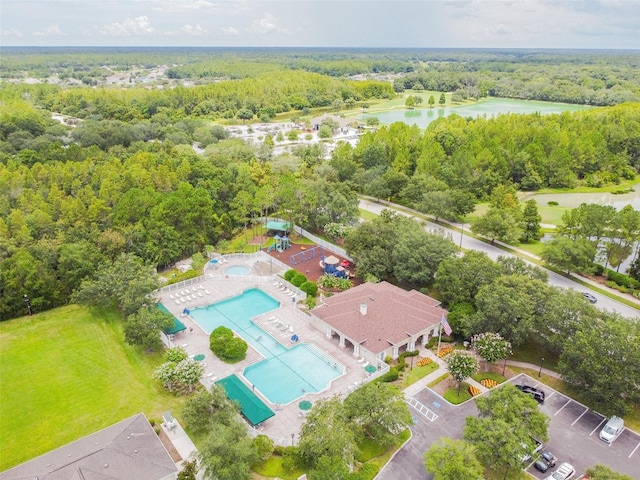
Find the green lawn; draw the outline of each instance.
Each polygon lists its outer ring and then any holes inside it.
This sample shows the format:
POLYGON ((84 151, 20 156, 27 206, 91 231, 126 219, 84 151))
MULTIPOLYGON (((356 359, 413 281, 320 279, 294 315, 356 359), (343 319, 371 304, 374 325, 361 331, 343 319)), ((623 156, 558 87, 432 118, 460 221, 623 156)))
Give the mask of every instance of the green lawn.
POLYGON ((0 458, 0 472, 140 412, 144 413, 150 418, 160 418, 162 412, 169 409, 177 414, 182 400, 165 392, 151 376, 153 369, 163 361, 160 354, 148 355, 124 343, 121 323, 117 312, 91 309, 72 305, 29 317, 0 322, 0 443, 2 451, 0 458))

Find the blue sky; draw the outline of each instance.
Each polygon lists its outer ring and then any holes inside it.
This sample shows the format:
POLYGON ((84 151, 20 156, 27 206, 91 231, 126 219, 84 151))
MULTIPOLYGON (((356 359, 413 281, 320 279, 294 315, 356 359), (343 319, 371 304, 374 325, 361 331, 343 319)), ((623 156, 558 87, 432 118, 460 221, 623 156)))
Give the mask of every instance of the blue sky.
POLYGON ((5 46, 180 46, 383 47, 522 48, 573 48, 640 49, 640 0, 462 0, 380 1, 348 0, 337 1, 295 0, 284 1, 256 0, 2 0, 0 4, 0 44, 5 46))

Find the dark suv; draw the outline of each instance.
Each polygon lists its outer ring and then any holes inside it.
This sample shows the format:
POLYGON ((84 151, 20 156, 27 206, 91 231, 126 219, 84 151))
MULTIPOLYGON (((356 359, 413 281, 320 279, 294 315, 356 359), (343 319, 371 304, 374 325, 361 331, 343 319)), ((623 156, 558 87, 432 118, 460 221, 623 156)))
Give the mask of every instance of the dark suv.
POLYGON ((545 397, 545 392, 536 388, 526 385, 514 385, 522 392, 530 395, 540 404, 544 403, 545 397))

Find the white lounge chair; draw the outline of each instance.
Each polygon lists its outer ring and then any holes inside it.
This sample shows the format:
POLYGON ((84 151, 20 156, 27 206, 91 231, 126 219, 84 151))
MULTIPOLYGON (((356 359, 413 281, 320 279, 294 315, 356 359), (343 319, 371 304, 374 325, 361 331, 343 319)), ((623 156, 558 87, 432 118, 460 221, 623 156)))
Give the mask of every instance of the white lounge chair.
POLYGON ((357 361, 357 363, 362 363, 364 361, 364 357, 360 357, 357 361))
POLYGON ((195 287, 193 287, 192 290, 193 293, 196 293, 197 292, 197 288, 195 287))
POLYGON ((169 295, 170 299, 174 299, 174 295, 172 294, 169 295))
POLYGON ((202 292, 198 292, 198 296, 201 297, 203 297, 203 293, 202 292))
POLYGON ((206 289, 205 292, 205 294, 209 295, 210 293, 208 289, 206 289))
POLYGON ((198 288, 199 290, 203 290, 204 289, 203 285, 199 285, 198 288))
POLYGON ((175 300, 176 304, 180 304, 182 302, 178 299, 175 300))

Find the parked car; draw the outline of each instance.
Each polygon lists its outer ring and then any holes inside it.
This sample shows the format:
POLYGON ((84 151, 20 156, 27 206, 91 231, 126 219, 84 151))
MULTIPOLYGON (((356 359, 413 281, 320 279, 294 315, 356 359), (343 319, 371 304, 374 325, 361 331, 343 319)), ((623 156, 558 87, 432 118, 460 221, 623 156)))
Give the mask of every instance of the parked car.
POLYGON ((607 422, 599 434, 599 438, 609 444, 613 443, 618 437, 624 429, 624 420, 621 418, 616 416, 612 416, 607 422))
POLYGON ((546 472, 550 468, 555 467, 557 459, 551 452, 547 451, 541 453, 540 457, 534 464, 535 468, 541 472, 546 472))
POLYGON ((514 385, 522 392, 530 395, 540 404, 544 403, 545 397, 545 392, 539 389, 526 385, 514 385))
POLYGON ((558 469, 544 480, 567 480, 571 478, 575 475, 575 468, 570 464, 565 462, 560 465, 558 469))
POLYGON ((597 298, 592 294, 587 292, 582 292, 583 297, 589 301, 590 303, 594 304, 597 302, 597 298))

